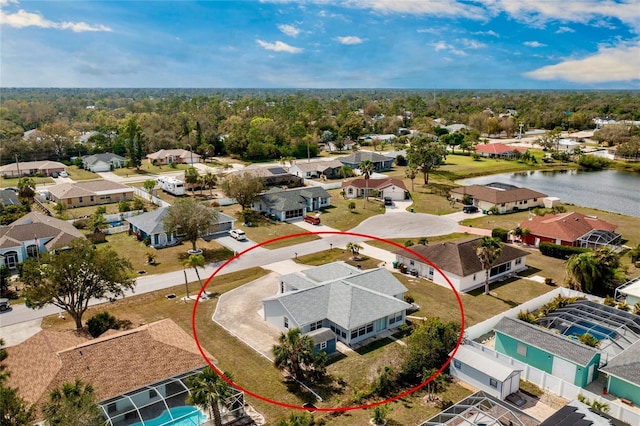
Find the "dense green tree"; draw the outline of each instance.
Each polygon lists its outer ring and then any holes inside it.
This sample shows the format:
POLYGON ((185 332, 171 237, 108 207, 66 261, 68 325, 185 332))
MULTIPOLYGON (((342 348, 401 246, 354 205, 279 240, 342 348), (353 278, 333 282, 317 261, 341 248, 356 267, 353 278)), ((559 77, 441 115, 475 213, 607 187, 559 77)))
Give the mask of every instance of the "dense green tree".
POLYGON ((429 178, 429 173, 445 163, 446 149, 444 145, 433 141, 429 138, 414 138, 407 154, 407 157, 410 167, 414 167, 422 173, 424 177, 424 184, 427 185, 429 178))
POLYGON ((134 289, 135 282, 130 276, 132 266, 128 259, 121 258, 115 251, 109 248, 96 249, 87 239, 77 239, 68 244, 68 249, 56 250, 41 254, 38 258, 31 258, 23 262, 21 279, 25 286, 24 295, 32 307, 39 308, 51 304, 64 310, 74 319, 77 330, 83 327, 82 318, 89 306, 90 299, 106 299, 113 300, 124 295, 124 291, 134 289))
POLYGON ((185 182, 189 187, 193 195, 195 186, 198 184, 199 178, 199 174, 196 168, 194 167, 189 167, 185 172, 185 182))
POLYGON ((197 250, 196 244, 198 239, 203 235, 205 235, 216 222, 218 217, 218 211, 214 208, 206 205, 192 198, 184 198, 179 200, 168 208, 168 212, 163 221, 166 233, 170 233, 177 232, 179 235, 183 235, 187 241, 191 242, 193 251, 197 250))
POLYGON ((500 239, 486 236, 481 238, 476 248, 476 254, 485 272, 485 281, 484 294, 489 295, 489 276, 491 268, 502 253, 502 247, 500 239))
POLYGON ((18 196, 23 199, 32 200, 35 195, 35 191, 36 185, 34 178, 25 177, 21 177, 18 182, 18 196))
POLYGON ((81 379, 76 379, 75 382, 69 382, 65 383, 59 388, 52 390, 49 396, 49 400, 42 406, 42 411, 49 425, 54 426, 65 426, 69 425, 80 426, 96 426, 102 424, 103 418, 100 410, 97 404, 97 397, 91 384, 85 384, 81 379))
POLYGON ((2 264, 1 266, 0 264, 0 297, 4 297, 7 294, 9 286, 9 278, 11 277, 11 273, 9 269, 6 265, 2 264))
POLYGON ((222 189, 228 197, 235 199, 242 208, 244 210, 248 209, 262 191, 264 187, 260 178, 248 175, 249 174, 234 174, 226 177, 222 184, 222 189))
POLYGON ((610 292, 615 283, 623 279, 622 274, 619 268, 620 264, 619 255, 608 248, 604 247, 599 249, 574 255, 570 257, 567 263, 567 277, 570 287, 586 293, 603 296, 610 292))
POLYGON ((278 424, 278 426, 315 426, 316 424, 314 417, 310 413, 306 412, 291 412, 286 420, 281 420, 278 424))
POLYGON ((120 135, 126 148, 130 166, 139 169, 142 164, 142 157, 144 141, 144 136, 142 127, 138 123, 136 115, 133 114, 129 116, 121 130, 120 135))

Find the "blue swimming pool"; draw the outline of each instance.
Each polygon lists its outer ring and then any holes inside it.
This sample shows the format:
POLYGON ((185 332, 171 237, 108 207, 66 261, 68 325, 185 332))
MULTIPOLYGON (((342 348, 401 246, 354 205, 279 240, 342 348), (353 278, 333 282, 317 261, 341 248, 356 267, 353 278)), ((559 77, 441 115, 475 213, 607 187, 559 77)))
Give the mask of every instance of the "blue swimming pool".
POLYGON ((599 340, 608 339, 613 339, 617 336, 615 332, 603 327, 596 325, 590 323, 586 321, 579 321, 574 325, 570 327, 566 330, 564 334, 568 336, 578 336, 586 333, 590 334, 599 340))
POLYGON ((165 411, 158 417, 139 423, 135 423, 133 426, 198 426, 206 420, 204 413, 194 406, 178 406, 165 411))

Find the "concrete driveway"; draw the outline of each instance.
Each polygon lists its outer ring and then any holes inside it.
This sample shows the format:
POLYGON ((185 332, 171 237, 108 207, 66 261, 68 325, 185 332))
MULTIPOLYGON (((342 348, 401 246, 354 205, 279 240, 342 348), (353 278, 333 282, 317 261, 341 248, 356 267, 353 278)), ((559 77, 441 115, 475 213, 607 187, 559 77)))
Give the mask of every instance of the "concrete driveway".
POLYGON ((225 293, 220 296, 216 309, 212 319, 223 328, 269 360, 273 360, 272 347, 277 341, 281 333, 278 329, 263 319, 261 299, 276 295, 278 290, 280 274, 273 272, 267 275, 247 284, 225 293))

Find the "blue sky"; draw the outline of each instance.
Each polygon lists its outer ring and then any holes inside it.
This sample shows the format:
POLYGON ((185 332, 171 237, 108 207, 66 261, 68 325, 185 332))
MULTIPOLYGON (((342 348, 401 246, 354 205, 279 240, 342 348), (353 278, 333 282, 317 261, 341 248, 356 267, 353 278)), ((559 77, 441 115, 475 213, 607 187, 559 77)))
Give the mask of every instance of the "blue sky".
POLYGON ((34 1, 0 0, 0 86, 5 87, 191 87, 214 88, 405 88, 454 89, 640 89, 640 0, 491 0, 469 1, 443 0, 331 0, 157 1, 34 1))

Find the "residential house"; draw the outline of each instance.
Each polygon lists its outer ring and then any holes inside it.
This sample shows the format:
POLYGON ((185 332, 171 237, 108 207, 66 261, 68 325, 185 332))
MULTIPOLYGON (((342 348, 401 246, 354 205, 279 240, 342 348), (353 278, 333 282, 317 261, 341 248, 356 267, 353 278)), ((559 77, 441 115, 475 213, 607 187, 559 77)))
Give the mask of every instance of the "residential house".
MULTIPOLYGON (((38 406, 47 401, 50 392, 67 382, 73 382, 77 379, 92 385, 101 410, 110 425, 130 425, 152 420, 168 410, 174 414, 182 410, 170 410, 185 405, 189 392, 184 382, 186 377, 197 373, 207 365, 193 338, 170 319, 163 319, 131 330, 119 331, 112 330, 93 340, 74 332, 63 332, 41 331, 18 345, 7 348, 8 356, 3 362, 11 373, 6 384, 17 389, 20 396, 28 402, 38 406)), ((205 351, 210 362, 215 363, 215 359, 205 351)))
POLYGON ((461 203, 467 194, 471 197, 471 203, 480 209, 485 213, 495 206, 499 213, 505 213, 522 210, 527 210, 532 208, 544 206, 544 198, 548 195, 526 188, 522 188, 507 184, 495 182, 484 185, 473 185, 455 188, 450 190, 450 197, 461 203))
MULTIPOLYGON (((149 238, 151 248, 160 248, 174 245, 178 243, 177 232, 168 233, 165 231, 164 220, 168 213, 168 207, 162 207, 155 210, 143 213, 139 215, 126 218, 126 220, 129 224, 129 230, 130 234, 135 234, 139 241, 149 238)), ((219 212, 215 223, 205 232, 203 236, 210 236, 227 232, 232 229, 235 219, 223 213, 219 212)))
POLYGON ((260 178, 264 186, 274 186, 279 185, 293 187, 304 185, 304 181, 303 177, 297 176, 289 172, 282 167, 278 166, 270 166, 250 165, 232 173, 242 176, 246 176, 244 175, 260 178))
POLYGON ((393 178, 371 179, 357 178, 352 180, 342 182, 342 189, 345 198, 350 199, 360 198, 364 197, 366 191, 371 197, 374 190, 378 198, 382 199, 386 197, 390 197, 395 201, 401 201, 409 198, 409 193, 403 181, 399 179, 393 178))
POLYGON ((394 158, 385 156, 371 151, 358 151, 344 157, 338 158, 342 163, 349 166, 354 169, 359 169, 360 163, 367 160, 372 162, 374 166, 374 171, 382 171, 391 169, 393 164, 394 158))
POLYGON ((272 216, 281 221, 288 221, 298 219, 304 217, 308 212, 317 211, 323 208, 330 206, 330 195, 323 187, 310 186, 308 187, 294 188, 290 189, 274 188, 260 195, 252 205, 253 210, 272 216))
POLYGON ((17 194, 14 190, 4 189, 0 189, 0 201, 2 205, 2 206, 6 207, 12 205, 17 205, 21 204, 18 198, 17 194))
POLYGON ((490 158, 513 159, 518 157, 521 154, 527 151, 528 148, 524 147, 514 147, 510 146, 500 143, 491 143, 487 144, 477 144, 475 147, 475 152, 479 154, 483 157, 490 158))
POLYGON ((549 417, 539 424, 539 426, 628 426, 629 423, 616 419, 603 411, 597 410, 588 405, 577 400, 572 400, 549 417))
POLYGON ((600 370, 607 375, 607 392, 616 396, 627 400, 636 405, 640 405, 640 339, 621 353, 613 358, 600 370))
MULTIPOLYGON (((406 289, 390 272, 381 268, 362 271, 343 262, 335 262, 328 264, 282 276, 278 295, 263 299, 263 318, 283 332, 298 327, 304 334, 327 328, 335 335, 336 339, 348 345, 352 345, 404 324, 406 310, 412 306, 403 300, 406 289)), ((332 340, 323 333, 325 342, 332 340)))
POLYGON ((289 173, 306 179, 320 178, 321 177, 331 179, 339 177, 340 168, 344 165, 339 161, 334 159, 330 161, 300 162, 293 164, 289 169, 289 173))
POLYGON ((71 224, 65 221, 33 211, 29 213, 5 227, 0 227, 0 263, 13 270, 22 262, 31 257, 38 257, 39 253, 66 246, 73 240, 77 238, 84 238, 83 234, 71 224))
POLYGON ((337 143, 338 142, 332 141, 328 142, 326 146, 327 147, 327 151, 331 152, 335 152, 350 151, 358 148, 359 145, 357 143, 350 139, 345 139, 342 141, 342 145, 340 149, 338 148, 337 143))
POLYGON ((103 204, 114 203, 122 201, 130 201, 134 199, 134 190, 130 187, 113 181, 105 180, 89 181, 59 184, 49 187, 49 199, 55 203, 60 203, 68 208, 98 205, 103 204))
POLYGON ((365 142, 370 143, 375 139, 376 139, 382 144, 386 144, 393 143, 397 137, 395 134, 368 134, 360 137, 359 136, 359 140, 361 140, 365 142))
POLYGON ((41 175, 44 176, 50 176, 54 172, 59 173, 66 170, 66 166, 63 164, 58 162, 45 160, 46 161, 36 161, 12 163, 0 166, 0 174, 6 178, 41 175))
POLYGON ((454 378, 460 380, 473 386, 473 387, 501 400, 505 400, 510 395, 518 391, 521 370, 508 363, 485 352, 480 349, 470 345, 460 345, 456 351, 452 361, 449 366, 449 374, 454 378))
MULTIPOLYGON (((414 271, 420 276, 425 277, 431 281, 442 286, 449 287, 448 280, 458 292, 466 292, 485 285, 485 273, 476 253, 481 238, 477 237, 459 241, 447 241, 423 245, 416 245, 409 248, 418 254, 416 255, 403 249, 394 252, 397 262, 406 266, 410 271, 414 271), (438 273, 433 265, 441 270, 442 274, 438 273), (425 258, 434 265, 424 261, 421 257, 425 258)), ((510 245, 503 244, 501 254, 489 272, 490 282, 494 282, 526 269, 526 258, 530 253, 510 245)))
POLYGON ((150 164, 167 165, 172 163, 183 164, 193 164, 200 163, 201 156, 191 151, 183 149, 162 149, 146 156, 150 164))
POLYGON ((111 153, 101 153, 82 157, 83 167, 85 169, 94 172, 107 172, 119 168, 125 167, 127 159, 119 155, 111 153))
POLYGON ((634 278, 622 285, 616 288, 615 293, 615 299, 624 298, 625 302, 630 306, 634 306, 635 304, 640 303, 640 276, 634 278))
POLYGON ((614 245, 620 242, 621 236, 614 231, 618 226, 592 216, 588 216, 577 212, 566 212, 555 214, 546 214, 542 216, 532 215, 520 224, 520 228, 528 230, 528 234, 522 237, 523 243, 538 246, 542 241, 565 246, 586 247, 592 248, 605 245, 614 245))
POLYGON ((512 318, 504 317, 494 326, 495 336, 495 350, 562 379, 572 384, 583 387, 593 381, 597 376, 601 354, 599 350, 588 346, 561 334, 557 334, 545 328, 512 318))
POLYGON ((468 128, 469 127, 463 124, 451 124, 443 127, 446 129, 451 133, 459 132, 463 130, 467 130, 468 128))

